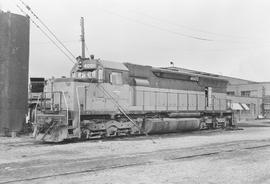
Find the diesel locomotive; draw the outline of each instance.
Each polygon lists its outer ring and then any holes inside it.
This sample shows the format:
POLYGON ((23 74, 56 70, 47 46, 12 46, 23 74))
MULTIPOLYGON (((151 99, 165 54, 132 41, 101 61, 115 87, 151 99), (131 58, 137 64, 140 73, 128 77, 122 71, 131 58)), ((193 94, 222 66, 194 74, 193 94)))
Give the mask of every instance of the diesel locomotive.
POLYGON ((39 97, 33 111, 34 119, 34 135, 37 140, 49 142, 58 142, 70 139, 89 139, 107 137, 149 134, 154 134, 176 132, 214 128, 222 128, 232 125, 233 114, 230 108, 230 101, 226 100, 226 89, 228 81, 222 79, 217 76, 208 74, 189 72, 180 68, 174 67, 156 67, 125 63, 115 62, 98 59, 96 60, 93 55, 88 58, 84 58, 78 57, 76 63, 71 70, 69 79, 64 77, 47 80, 44 91, 39 97))

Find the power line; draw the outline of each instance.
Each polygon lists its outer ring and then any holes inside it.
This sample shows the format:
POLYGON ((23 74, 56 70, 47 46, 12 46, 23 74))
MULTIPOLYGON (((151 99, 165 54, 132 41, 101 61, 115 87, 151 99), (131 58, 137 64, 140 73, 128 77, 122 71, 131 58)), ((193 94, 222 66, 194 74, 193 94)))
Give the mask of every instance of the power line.
POLYGON ((164 31, 169 32, 173 34, 180 35, 178 36, 186 37, 202 41, 206 41, 209 42, 214 41, 214 40, 207 38, 191 35, 187 34, 174 31, 164 28, 157 26, 153 24, 149 24, 136 19, 131 18, 123 16, 117 13, 104 9, 103 9, 105 12, 118 16, 122 18, 127 19, 134 22, 147 26, 151 27, 164 31))
POLYGON ((35 14, 30 7, 30 6, 27 5, 24 1, 20 0, 19 0, 25 7, 30 13, 31 11, 31 13, 49 32, 64 49, 76 60, 76 58, 74 54, 61 42, 49 27, 35 14))
POLYGON ((167 19, 161 19, 150 15, 140 11, 134 10, 129 9, 129 13, 131 11, 136 14, 138 15, 147 17, 157 21, 160 22, 166 23, 174 26, 180 27, 185 29, 199 32, 207 34, 211 34, 216 36, 220 36, 232 38, 245 39, 247 39, 249 37, 237 36, 227 34, 217 33, 210 31, 205 30, 197 28, 195 28, 181 24, 176 24, 171 21, 167 19))
MULTIPOLYGON (((32 43, 30 44, 38 45, 47 44, 51 44, 51 42, 47 42, 43 41, 45 42, 39 42, 33 41, 29 43, 32 43)), ((72 44, 79 43, 78 39, 77 41, 73 40, 74 41, 61 41, 64 43, 68 44, 72 44)))
POLYGON ((42 29, 29 15, 30 14, 28 14, 17 4, 16 3, 17 8, 24 14, 25 14, 34 25, 48 38, 61 52, 74 64, 75 63, 71 57, 66 54, 62 48, 58 46, 56 42, 43 30, 42 29))
MULTIPOLYGON (((141 24, 146 26, 151 27, 164 31, 181 36, 190 38, 203 41, 212 42, 227 42, 231 43, 246 44, 255 44, 259 42, 253 42, 250 40, 249 40, 250 42, 245 42, 238 40, 239 41, 229 40, 223 40, 207 38, 199 36, 191 35, 192 34, 187 34, 176 31, 175 31, 152 24, 146 23, 137 19, 132 18, 124 16, 120 15, 122 14, 116 13, 115 12, 102 8, 101 8, 104 12, 115 15, 124 19, 141 24)), ((269 43, 262 43, 265 45, 269 45, 269 43)), ((205 32, 207 32, 206 30, 205 32)), ((214 32, 213 34, 215 34, 214 32)))

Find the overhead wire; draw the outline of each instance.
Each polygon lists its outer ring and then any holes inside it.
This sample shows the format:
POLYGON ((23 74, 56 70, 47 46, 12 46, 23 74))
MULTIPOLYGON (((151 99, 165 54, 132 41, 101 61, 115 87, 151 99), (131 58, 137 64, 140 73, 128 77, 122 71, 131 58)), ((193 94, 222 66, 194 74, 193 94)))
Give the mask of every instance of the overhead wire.
MULTIPOLYGON (((198 40, 210 42, 221 42, 244 44, 260 44, 257 42, 251 41, 250 39, 245 41, 246 40, 227 40, 215 39, 207 37, 192 35, 193 34, 188 34, 177 31, 173 31, 173 30, 161 27, 154 24, 148 23, 146 23, 140 20, 133 18, 127 17, 115 12, 104 8, 99 8, 102 10, 107 13, 117 16, 130 21, 150 27, 164 31, 181 36, 198 40)), ((265 45, 269 45, 270 43, 268 42, 266 43, 262 43, 265 45)), ((217 34, 212 32, 212 34, 214 34, 219 35, 217 34)), ((171 25, 173 24, 171 23, 170 23, 171 25)), ((208 31, 203 31, 206 32, 208 31)), ((208 33, 210 33, 209 31, 208 33)), ((201 31, 202 33, 202 30, 201 31)))
POLYGON ((159 22, 165 23, 170 25, 182 28, 188 30, 199 32, 206 34, 211 34, 216 36, 220 36, 230 38, 243 39, 247 39, 247 37, 250 41, 250 39, 249 37, 239 36, 231 35, 227 34, 217 33, 210 31, 197 28, 196 28, 181 24, 177 24, 167 19, 159 18, 153 16, 137 10, 132 9, 127 10, 130 12, 132 12, 138 15, 150 18, 150 19, 155 20, 159 22))
MULTIPOLYGON (((31 44, 40 45, 47 44, 51 44, 51 42, 47 42, 45 41, 41 42, 43 41, 39 42, 33 41, 35 42, 31 42, 31 44)), ((68 44, 72 44, 79 43, 79 41, 73 40, 74 41, 71 40, 69 41, 62 41, 63 43, 68 44)))
POLYGON ((106 9, 102 9, 106 12, 110 14, 112 14, 118 16, 122 18, 127 19, 134 22, 150 27, 151 27, 164 31, 166 31, 179 36, 186 37, 193 39, 199 40, 201 41, 205 41, 210 42, 215 40, 213 40, 208 38, 196 36, 187 34, 174 31, 172 31, 172 30, 160 27, 153 24, 146 23, 142 21, 128 17, 123 16, 120 14, 110 11, 106 9))
POLYGON ((74 54, 68 49, 56 35, 42 20, 34 13, 30 6, 25 3, 24 1, 20 0, 19 0, 32 15, 43 25, 46 29, 54 38, 71 56, 76 60, 76 58, 74 54))
POLYGON ((28 13, 27 13, 17 4, 16 3, 17 8, 26 16, 27 16, 32 23, 48 38, 62 53, 66 56, 69 60, 70 61, 74 64, 75 63, 71 57, 58 45, 57 44, 42 28, 30 17, 28 13))
MULTIPOLYGON (((204 37, 188 34, 183 33, 166 28, 161 27, 154 24, 148 23, 143 22, 143 21, 125 16, 122 16, 121 14, 102 8, 102 10, 106 12, 128 20, 134 22, 150 27, 164 31, 180 36, 198 40, 202 41, 211 42, 216 42, 220 41, 224 42, 226 40, 220 40, 204 37)), ((60 41, 50 28, 36 15, 33 11, 23 0, 19 0, 32 15, 46 28, 46 30, 50 32, 51 34, 56 40, 72 57, 76 59, 76 58, 68 48, 64 45, 62 41, 60 41)), ((178 25, 175 26, 177 26, 192 30, 196 30, 202 32, 216 35, 220 35, 219 34, 207 31, 194 28, 190 28, 186 26, 176 24, 178 25)), ((156 20, 160 22, 164 22, 164 20, 159 20, 158 18, 151 16, 145 15, 147 14, 141 13, 144 15, 151 18, 156 20)), ((246 43, 248 42, 243 42, 231 41, 229 42, 236 43, 246 43)), ((87 52, 90 54, 88 47, 86 45, 87 52)), ((172 22, 169 22, 169 24, 174 25, 172 22)))

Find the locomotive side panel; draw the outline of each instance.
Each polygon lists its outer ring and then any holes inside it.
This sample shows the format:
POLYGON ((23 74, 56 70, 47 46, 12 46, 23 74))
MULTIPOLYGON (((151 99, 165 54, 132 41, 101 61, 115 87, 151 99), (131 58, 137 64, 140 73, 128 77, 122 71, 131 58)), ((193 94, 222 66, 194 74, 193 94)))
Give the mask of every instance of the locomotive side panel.
POLYGON ((168 108, 166 108, 170 111, 176 111, 177 109, 177 105, 178 107, 177 102, 178 94, 176 93, 168 93, 167 96, 167 102, 168 108))
POLYGON ((160 91, 157 92, 157 100, 156 105, 157 103, 156 107, 157 105, 157 110, 164 111, 168 108, 166 108, 167 103, 166 99, 167 101, 166 93, 160 90, 160 91))
POLYGON ((188 104, 188 94, 183 92, 181 93, 179 93, 178 97, 179 95, 178 104, 179 104, 178 109, 181 111, 187 110, 188 104))
POLYGON ((108 83, 105 83, 101 84, 89 84, 86 88, 82 90, 86 95, 85 102, 86 100, 86 105, 84 109, 84 111, 91 111, 92 113, 97 112, 114 112, 112 111, 118 112, 118 109, 116 103, 122 107, 126 109, 131 105, 132 101, 131 94, 131 90, 129 86, 127 85, 113 85, 108 83))
POLYGON ((197 95, 195 94, 189 94, 188 97, 189 105, 188 106, 188 110, 194 111, 197 110, 197 100, 198 102, 197 95))
POLYGON ((197 106, 198 104, 198 110, 201 110, 199 111, 205 110, 205 101, 206 99, 204 94, 198 94, 197 96, 198 102, 197 106))
POLYGON ((134 101, 133 105, 143 107, 139 109, 145 110, 178 111, 200 111, 204 110, 211 111, 223 111, 227 109, 227 103, 225 98, 227 81, 215 77, 189 74, 166 69, 156 69, 150 66, 135 65, 130 63, 125 63, 130 72, 129 83, 133 88, 134 101))
POLYGON ((226 101, 225 97, 223 93, 213 93, 212 104, 211 106, 207 107, 205 101, 205 96, 202 92, 177 90, 161 89, 138 86, 133 88, 133 94, 136 97, 130 97, 136 99, 132 107, 130 107, 131 110, 154 111, 195 111, 214 110, 218 111, 222 110, 226 110, 226 101))

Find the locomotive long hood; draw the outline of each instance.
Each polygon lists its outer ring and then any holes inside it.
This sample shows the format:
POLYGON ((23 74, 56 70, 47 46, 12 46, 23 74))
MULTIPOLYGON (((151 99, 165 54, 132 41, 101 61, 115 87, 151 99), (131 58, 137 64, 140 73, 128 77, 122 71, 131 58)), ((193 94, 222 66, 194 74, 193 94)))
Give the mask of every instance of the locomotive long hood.
POLYGON ((228 81, 224 79, 222 79, 218 77, 211 76, 199 74, 194 74, 186 72, 181 71, 176 71, 168 69, 158 68, 152 68, 151 70, 155 76, 162 78, 174 79, 183 80, 198 82, 199 82, 200 78, 203 79, 213 79, 221 82, 228 83, 228 81))

